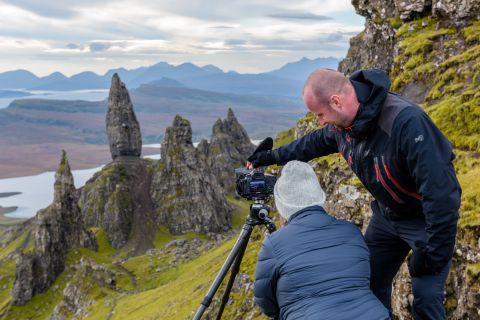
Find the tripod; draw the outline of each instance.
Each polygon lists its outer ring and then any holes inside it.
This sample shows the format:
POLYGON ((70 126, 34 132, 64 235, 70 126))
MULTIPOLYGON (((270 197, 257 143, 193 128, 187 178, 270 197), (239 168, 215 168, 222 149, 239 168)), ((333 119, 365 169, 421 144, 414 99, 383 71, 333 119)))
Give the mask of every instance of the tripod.
POLYGON ((250 213, 246 220, 238 239, 212 284, 207 294, 204 298, 193 319, 194 320, 199 320, 212 301, 212 299, 226 275, 230 267, 233 265, 229 281, 225 290, 219 312, 216 319, 220 320, 227 302, 237 274, 247 246, 250 237, 254 226, 259 225, 265 225, 270 233, 274 232, 276 228, 272 220, 268 216, 270 208, 268 205, 265 205, 263 200, 256 200, 250 207, 250 213))

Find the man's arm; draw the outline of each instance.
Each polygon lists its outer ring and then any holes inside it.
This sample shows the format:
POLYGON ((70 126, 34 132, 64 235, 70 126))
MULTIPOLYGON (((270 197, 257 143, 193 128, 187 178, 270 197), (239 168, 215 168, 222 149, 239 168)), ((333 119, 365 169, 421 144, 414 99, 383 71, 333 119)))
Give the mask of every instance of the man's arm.
POLYGON ((431 272, 436 272, 442 269, 452 257, 454 249, 458 216, 458 212, 460 205, 461 189, 456 177, 452 162, 454 157, 451 144, 425 113, 419 108, 409 108, 403 111, 403 117, 409 112, 410 116, 403 123, 399 133, 400 149, 409 172, 416 182, 417 190, 422 196, 422 205, 426 223, 427 240, 425 249, 427 269, 431 272))
POLYGON ((276 261, 271 243, 268 237, 266 237, 263 243, 258 257, 255 274, 254 293, 255 301, 262 311, 263 313, 272 318, 278 317, 279 312, 279 307, 276 298, 276 290, 277 278, 276 261))
POLYGON ((335 138, 336 128, 330 125, 329 125, 312 132, 290 143, 272 151, 272 155, 276 161, 277 164, 284 164, 292 160, 297 160, 306 162, 315 158, 338 152, 338 146, 335 138))

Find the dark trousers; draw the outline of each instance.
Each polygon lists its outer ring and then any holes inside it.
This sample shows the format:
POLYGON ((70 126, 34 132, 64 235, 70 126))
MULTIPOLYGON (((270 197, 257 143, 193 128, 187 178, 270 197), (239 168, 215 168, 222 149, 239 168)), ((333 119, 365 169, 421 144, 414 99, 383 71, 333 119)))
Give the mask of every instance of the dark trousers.
MULTIPOLYGON (((370 250, 371 272, 371 288, 373 292, 391 313, 391 296, 393 279, 407 255, 417 240, 426 241, 425 219, 417 218, 408 220, 394 221, 387 218, 382 214, 376 200, 372 204, 373 214, 365 235, 366 242, 370 250)), ((444 295, 443 293, 446 280, 451 265, 451 261, 437 274, 418 277, 412 277, 412 286, 414 298, 412 314, 416 320, 423 320, 432 319, 437 320, 446 319, 445 310, 443 304, 444 295)))

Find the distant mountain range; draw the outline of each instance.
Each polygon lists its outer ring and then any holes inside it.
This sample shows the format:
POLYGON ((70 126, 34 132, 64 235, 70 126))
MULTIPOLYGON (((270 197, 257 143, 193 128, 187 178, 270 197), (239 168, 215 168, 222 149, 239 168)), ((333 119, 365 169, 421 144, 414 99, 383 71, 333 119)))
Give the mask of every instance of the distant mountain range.
POLYGON ((27 70, 19 70, 0 73, 0 89, 48 90, 68 91, 73 90, 96 89, 109 89, 111 78, 114 73, 118 73, 122 80, 130 88, 136 88, 143 84, 153 82, 157 85, 180 87, 184 87, 227 93, 269 95, 292 97, 298 97, 301 93, 301 89, 305 80, 309 73, 318 68, 326 68, 337 69, 339 61, 336 57, 312 59, 304 58, 298 61, 287 64, 280 69, 258 74, 242 74, 235 72, 225 72, 212 64, 200 67, 190 63, 185 63, 175 66, 165 62, 161 62, 155 65, 128 70, 124 68, 112 69, 108 71, 103 75, 98 75, 90 71, 84 72, 68 77, 59 72, 43 77, 38 77, 27 70))

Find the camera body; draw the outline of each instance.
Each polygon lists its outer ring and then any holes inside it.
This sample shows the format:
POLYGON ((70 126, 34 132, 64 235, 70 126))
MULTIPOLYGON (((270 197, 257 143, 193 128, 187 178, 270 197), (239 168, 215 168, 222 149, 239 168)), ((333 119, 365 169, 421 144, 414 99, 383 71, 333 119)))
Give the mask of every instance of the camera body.
POLYGON ((270 197, 273 193, 274 187, 276 180, 276 176, 264 174, 263 170, 257 169, 249 170, 245 168, 235 168, 236 180, 236 189, 238 194, 244 198, 250 200, 264 200, 270 197))

